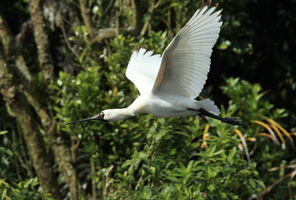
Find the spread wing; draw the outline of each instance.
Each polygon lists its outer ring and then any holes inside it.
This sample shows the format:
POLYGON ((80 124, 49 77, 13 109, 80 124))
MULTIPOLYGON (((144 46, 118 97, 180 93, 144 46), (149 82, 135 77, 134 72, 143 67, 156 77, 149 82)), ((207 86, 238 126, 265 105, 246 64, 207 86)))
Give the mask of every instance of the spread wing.
POLYGON ((134 50, 134 51, 130 59, 126 72, 126 77, 131 81, 132 81, 139 91, 141 95, 149 92, 151 92, 152 89, 156 79, 160 67, 161 61, 161 57, 159 54, 153 55, 153 51, 146 51, 146 49, 142 48, 139 50, 134 50))
POLYGON ((184 97, 194 98, 199 95, 206 81, 210 66, 210 58, 212 51, 212 49, 217 40, 222 22, 219 21, 221 11, 215 11, 216 7, 208 8, 206 5, 204 8, 198 9, 190 20, 180 31, 171 42, 163 53, 161 66, 153 88, 153 93, 156 93, 185 96, 184 97))

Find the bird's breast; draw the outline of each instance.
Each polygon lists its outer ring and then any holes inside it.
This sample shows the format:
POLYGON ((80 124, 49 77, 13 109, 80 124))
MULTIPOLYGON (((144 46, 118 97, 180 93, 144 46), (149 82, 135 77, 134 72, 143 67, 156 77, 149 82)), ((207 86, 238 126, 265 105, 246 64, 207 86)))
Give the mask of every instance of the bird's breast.
POLYGON ((183 105, 179 103, 179 102, 172 99, 168 100, 159 98, 153 98, 148 101, 147 102, 147 109, 149 114, 159 117, 168 117, 183 116, 187 116, 192 115, 192 112, 187 110, 187 108, 183 105))
POLYGON ((186 102, 187 101, 179 97, 170 96, 172 97, 162 96, 147 95, 145 96, 139 96, 129 107, 133 110, 135 114, 142 113, 146 113, 159 117, 169 117, 184 116, 188 116, 196 114, 196 112, 195 111, 191 111, 187 109, 188 107, 186 102))

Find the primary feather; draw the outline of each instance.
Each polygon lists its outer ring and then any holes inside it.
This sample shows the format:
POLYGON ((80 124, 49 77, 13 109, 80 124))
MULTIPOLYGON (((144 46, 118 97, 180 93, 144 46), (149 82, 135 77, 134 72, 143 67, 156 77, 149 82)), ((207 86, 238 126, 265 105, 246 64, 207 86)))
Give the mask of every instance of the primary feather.
POLYGON ((163 53, 161 66, 155 83, 153 89, 153 93, 164 93, 168 95, 176 95, 190 98, 194 98, 199 95, 206 81, 210 66, 210 58, 212 51, 212 49, 217 40, 222 22, 219 22, 220 18, 220 11, 215 11, 215 8, 209 8, 206 6, 196 11, 196 12, 190 20, 180 31, 171 42, 163 53))
POLYGON ((160 67, 161 60, 161 56, 159 54, 153 55, 153 51, 146 51, 146 49, 142 48, 138 50, 134 50, 134 51, 130 59, 126 72, 126 77, 133 82, 141 94, 145 94, 146 93, 151 92, 153 86, 160 67))

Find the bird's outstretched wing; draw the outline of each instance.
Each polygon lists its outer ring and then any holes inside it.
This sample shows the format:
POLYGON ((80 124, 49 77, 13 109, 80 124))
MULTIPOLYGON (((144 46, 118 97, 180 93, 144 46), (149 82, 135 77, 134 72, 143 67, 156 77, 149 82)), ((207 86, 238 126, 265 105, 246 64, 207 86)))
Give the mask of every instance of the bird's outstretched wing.
POLYGON ((135 49, 130 59, 126 72, 126 77, 133 82, 141 94, 145 94, 146 93, 151 92, 152 89, 156 79, 160 67, 161 61, 161 56, 158 54, 153 55, 153 51, 148 51, 147 52, 145 48, 140 48, 139 50, 135 49))
POLYGON ((153 87, 153 93, 156 93, 178 95, 191 98, 194 98, 199 95, 206 81, 210 66, 210 58, 212 51, 212 49, 217 40, 222 22, 219 21, 221 11, 215 11, 215 7, 209 8, 206 6, 197 10, 193 16, 174 38, 165 50, 162 56, 162 60, 158 75, 153 87))

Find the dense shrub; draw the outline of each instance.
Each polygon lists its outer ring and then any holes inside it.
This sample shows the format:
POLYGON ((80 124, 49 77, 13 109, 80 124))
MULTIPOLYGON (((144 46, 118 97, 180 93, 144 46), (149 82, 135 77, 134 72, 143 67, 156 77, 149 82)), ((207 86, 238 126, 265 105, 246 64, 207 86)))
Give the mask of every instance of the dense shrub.
MULTIPOLYGON (((274 144, 261 136, 255 135, 259 125, 251 122, 251 120, 263 120, 264 116, 278 121, 286 115, 284 109, 276 109, 267 101, 262 99, 264 94, 259 84, 251 84, 243 80, 228 78, 222 89, 223 93, 231 99, 226 107, 222 109, 222 115, 228 116, 232 115, 241 117, 244 122, 244 126, 236 127, 211 119, 198 121, 197 117, 164 119, 143 115, 123 121, 109 123, 93 122, 78 124, 60 128, 66 132, 82 141, 80 148, 84 155, 91 155, 95 158, 98 186, 104 196, 113 199, 121 198, 127 199, 244 199, 256 194, 264 189, 264 178, 269 179, 259 174, 258 170, 266 170, 267 166, 261 169, 257 169, 257 164, 261 162, 262 156, 268 155, 274 144), (256 143, 265 144, 267 149, 254 150, 248 161, 240 139, 234 132, 237 127, 248 138, 256 138, 256 143)), ((63 123, 73 120, 94 115, 101 110, 112 107, 123 107, 129 105, 137 95, 136 88, 123 76, 132 48, 135 44, 135 38, 119 36, 110 42, 112 51, 103 59, 108 63, 108 73, 99 73, 103 70, 101 66, 90 65, 74 76, 61 72, 59 78, 53 85, 60 97, 56 99, 57 105, 56 110, 58 119, 63 123)), ((163 49, 166 43, 160 45, 157 41, 165 39, 165 33, 152 33, 148 39, 141 40, 139 44, 146 44, 152 49, 163 49)), ((273 153, 277 161, 269 164, 280 164, 285 153, 279 146, 273 153)), ((255 144, 248 144, 249 148, 255 144)))

